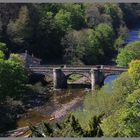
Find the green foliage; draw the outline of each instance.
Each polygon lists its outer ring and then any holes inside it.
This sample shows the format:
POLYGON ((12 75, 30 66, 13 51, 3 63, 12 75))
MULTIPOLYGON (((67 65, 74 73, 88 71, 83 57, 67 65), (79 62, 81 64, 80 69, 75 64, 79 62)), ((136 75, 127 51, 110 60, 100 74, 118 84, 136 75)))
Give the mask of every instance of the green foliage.
POLYGON ((84 54, 84 49, 85 49, 84 47, 85 43, 84 43, 85 41, 84 36, 85 38, 84 33, 85 32, 87 31, 72 31, 70 32, 66 35, 65 36, 62 41, 62 44, 65 50, 65 52, 64 59, 66 63, 71 64, 78 63, 76 64, 81 63, 82 63, 81 60, 84 54))
POLYGON ((85 28, 85 22, 84 15, 85 7, 81 4, 64 4, 64 9, 71 13, 71 22, 68 24, 71 24, 72 28, 78 30, 83 28, 84 26, 85 28))
POLYGON ((125 27, 123 16, 123 12, 119 5, 120 4, 110 3, 106 3, 104 4, 100 3, 96 3, 94 4, 87 4, 85 12, 86 13, 85 15, 87 23, 88 26, 91 27, 95 27, 99 24, 101 23, 105 23, 113 27, 115 31, 116 34, 118 35, 120 31, 122 24, 125 27))
POLYGON ((85 24, 84 21, 84 10, 80 4, 64 4, 62 8, 62 9, 59 10, 57 14, 56 14, 54 18, 57 26, 63 31, 64 31, 64 32, 69 30, 72 29, 81 29, 84 25, 85 24))
POLYGON ((24 43, 25 39, 30 35, 28 25, 29 19, 28 10, 26 6, 25 6, 21 7, 21 8, 19 12, 19 15, 17 19, 13 21, 14 20, 10 20, 9 24, 7 26, 7 33, 9 36, 10 40, 17 44, 18 44, 22 45, 20 44, 24 43))
POLYGON ((59 127, 60 125, 61 129, 60 128, 56 130, 56 133, 55 131, 54 136, 65 137, 82 137, 84 133, 84 132, 80 125, 78 121, 79 120, 74 117, 76 116, 72 116, 74 115, 70 113, 65 120, 60 123, 59 122, 59 127))
POLYGON ((71 23, 70 25, 71 19, 71 13, 66 11, 62 9, 56 14, 55 19, 56 23, 59 28, 63 31, 67 31, 67 30, 71 29, 71 23))
POLYGON ((22 65, 11 60, 4 60, 0 59, 0 78, 1 76, 0 81, 0 99, 3 100, 6 96, 15 97, 21 94, 22 93, 23 93, 25 85, 27 78, 24 70, 22 65))
POLYGON ((74 115, 70 113, 64 121, 56 123, 54 126, 54 124, 50 125, 49 123, 44 123, 37 128, 38 127, 31 126, 30 129, 32 131, 32 135, 36 137, 40 137, 42 134, 42 138, 44 134, 45 137, 99 137, 103 136, 102 130, 101 130, 100 126, 102 115, 97 116, 93 117, 91 121, 89 123, 90 130, 88 131, 82 128, 80 124, 79 123, 78 119, 76 119, 74 115))
POLYGON ((102 131, 100 126, 101 120, 101 118, 104 116, 102 115, 98 115, 100 116, 96 116, 92 117, 91 121, 89 123, 89 128, 90 128, 88 132, 87 130, 86 136, 91 137, 99 137, 103 136, 103 131, 102 131))
POLYGON ((83 63, 87 64, 106 63, 110 62, 114 56, 115 52, 114 46, 114 42, 118 36, 124 36, 124 30, 126 26, 123 20, 123 16, 122 7, 118 4, 108 4, 110 3, 102 4, 97 3, 93 4, 76 4, 78 3, 70 4, 48 4, 26 4, 22 5, 14 4, 11 6, 7 4, 0 4, 0 14, 2 25, 2 30, 1 37, 2 41, 6 42, 10 52, 21 52, 26 49, 37 57, 42 58, 44 62, 52 61, 58 63, 64 63, 66 58, 66 62, 70 64, 75 61, 78 65, 83 63), (72 56, 70 57, 65 52, 67 48, 70 48, 72 56), (72 52, 70 45, 78 47, 71 47, 78 50, 76 53, 72 52), (62 40, 65 40, 65 45, 60 44, 62 40), (101 25, 95 29, 100 24, 107 24, 105 25, 101 25), (106 62, 102 61, 102 60, 106 59, 106 62), (107 38, 110 37, 110 40, 107 38), (79 43, 76 41, 79 40, 79 43), (91 29, 92 31, 88 31, 91 29), (79 35, 79 37, 75 36, 79 35))
MULTIPOLYGON (((70 64, 105 64, 111 61, 119 47, 126 33, 126 24, 130 25, 139 20, 139 12, 140 4, 113 4, 109 3, 101 4, 96 3, 94 4, 20 4, 22 5, 16 4, 11 5, 7 4, 0 4, 0 40, 7 43, 9 50, 13 52, 17 52, 25 48, 34 53, 38 57, 43 58, 44 61, 63 62, 70 64)), ((38 131, 38 128, 31 126, 31 130, 35 132, 35 136, 42 137, 42 130, 48 136, 69 136, 73 137, 92 136, 103 136, 102 128, 103 129, 105 136, 124 136, 128 137, 133 136, 139 136, 139 98, 140 77, 139 74, 140 69, 139 65, 140 53, 140 42, 133 42, 121 49, 116 61, 119 66, 126 66, 130 63, 129 73, 122 74, 118 79, 113 82, 112 91, 108 91, 108 85, 104 86, 101 90, 94 94, 86 96, 84 103, 84 108, 83 112, 79 111, 68 117, 66 121, 57 124, 54 127, 47 123, 44 123, 42 129, 38 131), (103 123, 100 128, 101 119, 100 114, 104 114, 103 123), (136 61, 131 61, 136 59, 136 61)), ((7 96, 15 97, 24 91, 27 78, 24 69, 24 64, 21 60, 18 55, 11 54, 9 60, 3 60, 6 47, 5 43, 0 43, 0 99, 4 101, 7 96)), ((39 90, 46 90, 43 88, 39 90)))
POLYGON ((86 39, 84 44, 85 48, 85 52, 83 58, 84 59, 82 59, 85 64, 94 64, 99 63, 100 57, 99 59, 99 54, 101 57, 100 51, 99 44, 100 46, 99 41, 96 36, 96 32, 92 29, 88 29, 86 34, 85 32, 82 40, 86 39))
POLYGON ((138 41, 130 43, 129 44, 124 47, 124 48, 120 50, 120 52, 117 57, 116 61, 119 66, 128 66, 128 62, 129 63, 132 61, 130 60, 140 59, 140 42, 138 41))
POLYGON ((10 60, 24 67, 25 63, 24 65, 25 62, 21 59, 23 58, 20 58, 20 55, 12 53, 11 52, 9 59, 10 60))
POLYGON ((123 17, 123 13, 121 9, 118 4, 113 4, 107 3, 105 4, 104 5, 104 12, 109 15, 111 16, 112 20, 112 26, 116 28, 116 27, 118 28, 122 27, 120 26, 124 24, 123 17))
MULTIPOLYGON (((77 119, 78 117, 80 123, 82 127, 86 129, 88 133, 85 134, 89 134, 89 131, 93 129, 95 127, 95 123, 99 119, 94 119, 93 123, 90 123, 89 127, 87 121, 91 120, 92 116, 92 115, 97 116, 101 114, 104 114, 104 118, 102 120, 98 130, 99 130, 100 134, 109 137, 137 137, 140 135, 139 131, 140 127, 139 114, 140 110, 139 106, 140 92, 138 81, 140 80, 139 73, 139 60, 134 60, 129 64, 129 68, 128 72, 124 73, 119 76, 119 78, 114 81, 112 86, 112 90, 110 91, 108 86, 107 85, 101 88, 97 93, 86 95, 86 97, 84 101, 84 108, 82 112, 81 111, 77 111, 74 113, 77 119), (93 126, 90 124, 94 124, 93 126), (133 82, 136 81, 138 82, 133 82)), ((94 133, 92 133, 93 137, 94 133)))
POLYGON ((130 75, 132 78, 132 80, 133 78, 136 85, 140 84, 140 73, 139 75, 140 69, 140 60, 132 60, 129 64, 129 70, 128 71, 130 75))
POLYGON ((140 110, 139 106, 139 102, 138 102, 140 98, 140 90, 137 90, 132 93, 133 94, 128 95, 128 97, 126 99, 127 102, 123 106, 110 116, 108 118, 104 119, 101 125, 102 130, 103 129, 105 136, 118 136, 125 137, 123 136, 130 137, 139 137, 140 135, 140 131, 139 133, 140 127, 139 114, 140 110))
POLYGON ((4 54, 1 50, 0 53, 0 59, 4 59, 4 54))
POLYGON ((139 111, 140 113, 139 103, 140 93, 138 81, 140 80, 139 73, 139 60, 135 60, 130 63, 128 72, 124 73, 119 76, 119 78, 114 81, 112 86, 112 90, 110 91, 108 86, 107 85, 101 88, 97 93, 86 95, 84 102, 84 108, 82 112, 81 111, 77 111, 74 113, 77 119, 78 117, 79 121, 80 125, 81 123, 82 128, 86 128, 86 130, 90 130, 92 126, 88 127, 88 121, 92 119, 92 115, 96 116, 100 114, 104 114, 104 118, 102 119, 101 128, 101 135, 102 133, 106 136, 121 137, 137 137, 140 135, 139 131, 140 127, 139 118, 139 111), (138 82, 133 82, 136 81, 138 82))
POLYGON ((31 136, 39 137, 43 137, 43 135, 38 131, 36 127, 31 124, 30 124, 29 128, 31 131, 32 132, 31 136))
POLYGON ((103 61, 105 57, 106 60, 111 58, 113 54, 114 50, 115 50, 113 45, 114 45, 115 38, 115 34, 113 28, 107 24, 102 23, 98 25, 95 29, 95 34, 97 38, 100 45, 98 49, 100 49, 100 51, 102 55, 102 57, 98 59, 102 59, 100 60, 101 62, 103 58, 103 61), (112 52, 113 53, 108 53, 108 52, 112 52))
POLYGON ((96 30, 90 29, 78 31, 72 31, 70 32, 66 35, 65 36, 62 41, 62 44, 65 51, 64 54, 64 59, 66 63, 71 64, 77 63, 94 64, 105 63, 105 61, 102 61, 106 59, 107 61, 112 57, 113 53, 109 53, 107 52, 114 51, 114 49, 113 45, 115 40, 113 28, 106 24, 100 24, 94 29, 96 30))
POLYGON ((115 45, 114 43, 116 49, 119 50, 119 47, 122 45, 123 41, 123 36, 119 36, 115 41, 115 45))
POLYGON ((0 41, 0 51, 4 52, 4 51, 6 48, 6 44, 5 43, 1 43, 0 41))
POLYGON ((88 123, 90 119, 91 121, 92 116, 97 116, 101 114, 105 114, 104 116, 105 118, 109 116, 114 112, 119 109, 124 104, 126 97, 130 94, 136 89, 136 85, 128 74, 129 73, 123 73, 123 74, 119 76, 119 78, 115 80, 112 84, 112 90, 110 90, 109 85, 107 85, 103 86, 100 90, 95 92, 92 94, 86 95, 84 102, 84 107, 83 111, 77 111, 73 114, 79 119, 79 123, 81 124, 82 128, 87 128, 85 129, 89 130, 88 123))
POLYGON ((49 123, 45 122, 44 121, 42 128, 43 133, 44 131, 45 136, 49 137, 53 136, 53 130, 50 125, 49 123))
POLYGON ((2 22, 0 17, 0 39, 2 35, 2 22))
POLYGON ((69 77, 67 81, 69 83, 75 82, 75 81, 80 79, 81 77, 81 75, 77 74, 73 74, 70 76, 69 77))

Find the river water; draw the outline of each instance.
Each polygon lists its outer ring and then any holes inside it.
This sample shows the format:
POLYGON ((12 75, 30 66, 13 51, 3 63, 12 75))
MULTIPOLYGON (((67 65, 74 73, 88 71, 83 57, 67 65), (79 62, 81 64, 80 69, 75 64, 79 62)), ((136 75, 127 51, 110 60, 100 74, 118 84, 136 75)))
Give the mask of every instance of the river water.
POLYGON ((126 43, 128 43, 136 41, 140 41, 140 28, 139 27, 135 27, 137 28, 130 29, 128 32, 124 41, 126 43))
POLYGON ((68 89, 66 90, 61 90, 53 91, 51 94, 51 98, 50 96, 49 101, 45 101, 47 102, 43 105, 38 107, 36 107, 32 109, 27 111, 21 118, 17 120, 17 127, 23 127, 29 125, 29 123, 35 124, 44 121, 55 122, 55 120, 61 120, 71 109, 71 111, 76 109, 77 107, 81 107, 85 94, 88 94, 82 89, 68 89))
MULTIPOLYGON (((33 109, 29 109, 22 117, 17 120, 17 128, 19 128, 24 127, 29 125, 29 123, 35 124, 45 121, 53 122, 63 119, 63 117, 65 117, 68 112, 78 109, 81 107, 82 109, 83 102, 85 95, 90 93, 90 90, 88 89, 89 85, 86 89, 83 87, 80 89, 74 89, 68 88, 70 89, 64 90, 52 91, 51 97, 50 97, 49 101, 45 101, 47 102, 43 105, 38 107, 34 107, 33 109)), ((137 29, 130 30, 127 35, 124 41, 126 42, 124 43, 128 43, 130 42, 139 40, 139 29, 135 28, 137 29)), ((105 79, 104 84, 109 84, 109 87, 111 91, 112 85, 112 81, 116 79, 119 76, 117 75, 112 75, 110 76, 109 76, 105 79)))

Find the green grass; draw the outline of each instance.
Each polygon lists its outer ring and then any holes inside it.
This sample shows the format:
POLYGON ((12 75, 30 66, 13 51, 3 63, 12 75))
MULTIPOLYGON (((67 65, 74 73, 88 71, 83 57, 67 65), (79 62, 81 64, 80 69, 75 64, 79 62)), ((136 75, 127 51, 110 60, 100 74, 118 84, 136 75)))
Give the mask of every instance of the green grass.
POLYGON ((108 87, 109 89, 108 85, 105 86, 101 88, 102 89, 96 91, 92 93, 90 93, 85 96, 84 103, 83 102, 84 107, 83 112, 79 110, 75 111, 74 114, 77 119, 78 117, 79 122, 83 128, 87 129, 88 130, 89 125, 88 125, 90 120, 91 120, 92 117, 97 115, 97 116, 101 114, 104 114, 105 112, 105 116, 103 117, 106 117, 110 115, 112 113, 114 104, 114 100, 116 97, 114 96, 119 96, 112 93, 113 92, 108 92, 108 87))
POLYGON ((82 76, 78 74, 75 74, 71 75, 68 79, 68 83, 72 83, 80 79, 82 76))

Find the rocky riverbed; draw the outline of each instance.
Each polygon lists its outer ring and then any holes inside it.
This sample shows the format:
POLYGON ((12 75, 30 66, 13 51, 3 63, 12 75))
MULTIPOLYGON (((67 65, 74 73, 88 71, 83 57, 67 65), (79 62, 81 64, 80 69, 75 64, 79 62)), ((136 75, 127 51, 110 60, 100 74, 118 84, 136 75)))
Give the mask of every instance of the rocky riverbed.
MULTIPOLYGON (((36 125, 42 122, 43 121, 56 122, 63 119, 67 114, 67 113, 76 109, 80 107, 82 107, 82 103, 86 92, 84 89, 71 89, 51 91, 46 91, 46 89, 42 87, 38 88, 38 84, 32 88, 35 88, 39 89, 38 93, 30 93, 26 94, 18 101, 10 99, 8 103, 8 108, 10 108, 13 115, 13 119, 11 119, 15 121, 11 124, 11 130, 8 130, 10 125, 10 122, 6 121, 6 118, 3 122, 3 126, 9 126, 5 129, 5 133, 1 133, 0 136, 19 137, 27 136, 30 134, 29 131, 29 127, 28 127, 30 123, 34 125, 36 125), (16 110, 12 112, 12 109, 16 110)), ((1 114, 6 113, 4 108, 3 111, 1 109, 1 114)), ((78 81, 73 84, 75 84, 80 83, 80 79, 78 81)), ((81 78, 82 82, 83 82, 84 78, 81 78)), ((0 120, 3 117, 1 116, 0 120)), ((37 91, 36 89, 34 90, 37 91)))
MULTIPOLYGON (((66 116, 69 111, 75 110, 78 106, 80 107, 82 103, 83 98, 78 97, 73 100, 69 102, 62 105, 61 108, 59 108, 52 112, 50 116, 45 118, 45 117, 44 115, 44 119, 41 120, 45 121, 52 122, 52 121, 55 122, 60 120, 66 116), (51 120, 51 119, 53 116, 54 118, 51 120)), ((23 127, 13 130, 6 132, 5 135, 7 137, 28 137, 30 134, 29 128, 30 127, 27 126, 23 127)), ((40 123, 34 123, 34 125, 38 125, 40 123)), ((43 118, 43 116, 41 117, 43 118)))

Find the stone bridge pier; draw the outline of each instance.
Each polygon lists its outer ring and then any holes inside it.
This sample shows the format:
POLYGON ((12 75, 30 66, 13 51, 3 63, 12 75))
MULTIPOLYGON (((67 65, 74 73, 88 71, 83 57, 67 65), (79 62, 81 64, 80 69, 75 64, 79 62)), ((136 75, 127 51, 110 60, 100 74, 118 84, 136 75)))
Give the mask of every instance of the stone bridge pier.
POLYGON ((53 71, 53 80, 54 88, 57 89, 63 89, 67 87, 67 80, 65 75, 61 69, 62 68, 54 68, 53 71))
POLYGON ((91 78, 91 90, 93 90, 97 87, 95 86, 99 86, 99 87, 103 85, 104 77, 104 75, 100 70, 96 69, 98 70, 94 70, 93 67, 90 72, 91 76, 90 80, 91 78))

